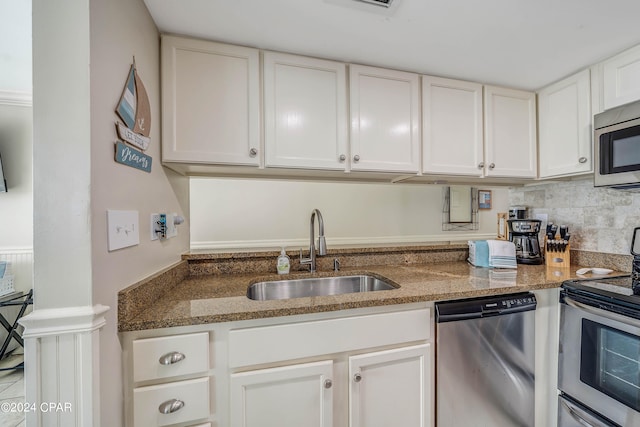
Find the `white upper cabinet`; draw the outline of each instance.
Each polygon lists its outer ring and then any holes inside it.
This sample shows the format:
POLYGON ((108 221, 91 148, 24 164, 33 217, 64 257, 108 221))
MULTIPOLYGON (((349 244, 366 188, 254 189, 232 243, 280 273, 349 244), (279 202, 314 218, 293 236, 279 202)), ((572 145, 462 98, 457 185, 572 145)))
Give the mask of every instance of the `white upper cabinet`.
POLYGON ((350 109, 351 131, 351 170, 417 173, 419 169, 420 156, 419 152, 420 142, 420 103, 419 78, 417 74, 357 65, 350 65, 350 109))
POLYGON ((260 162, 260 129, 259 50, 211 42, 171 36, 163 36, 161 65, 162 75, 162 161, 175 162, 245 165, 259 166, 260 162))
POLYGON ((511 89, 489 86, 484 86, 484 94, 485 168, 485 175, 493 177, 510 177, 535 178, 537 174, 537 165, 536 116, 535 93, 511 89))
POLYGON ((602 67, 603 105, 605 110, 634 101, 640 100, 640 46, 636 46, 603 62, 602 67))
POLYGON ((590 92, 590 71, 588 69, 538 91, 539 121, 539 158, 540 178, 593 172, 592 147, 592 122, 590 92))
POLYGON ((483 176, 483 98, 482 85, 477 83, 427 76, 422 76, 422 102, 423 124, 422 137, 423 173, 477 176, 483 176))
POLYGON ((346 67, 343 63, 271 52, 264 52, 264 94, 265 148, 266 166, 317 169, 333 169, 344 170, 347 156, 346 67))

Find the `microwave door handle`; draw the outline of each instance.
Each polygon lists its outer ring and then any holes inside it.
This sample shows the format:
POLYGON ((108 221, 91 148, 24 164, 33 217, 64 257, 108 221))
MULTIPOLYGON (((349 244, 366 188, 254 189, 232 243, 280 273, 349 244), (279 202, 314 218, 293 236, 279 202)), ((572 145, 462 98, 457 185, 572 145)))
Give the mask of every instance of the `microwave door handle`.
POLYGON ((567 296, 565 296, 564 300, 567 305, 610 320, 619 322, 633 327, 640 328, 640 321, 636 319, 629 317, 613 312, 608 311, 587 305, 574 300, 567 296))
POLYGON ((564 399, 560 399, 560 402, 565 409, 573 419, 581 425, 588 427, 609 427, 608 424, 604 424, 579 408, 571 404, 564 399))

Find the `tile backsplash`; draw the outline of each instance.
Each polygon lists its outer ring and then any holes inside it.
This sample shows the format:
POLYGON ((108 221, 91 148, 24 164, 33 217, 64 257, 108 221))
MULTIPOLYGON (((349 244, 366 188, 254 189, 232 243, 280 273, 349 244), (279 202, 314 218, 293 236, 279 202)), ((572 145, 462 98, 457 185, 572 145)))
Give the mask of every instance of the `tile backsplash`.
POLYGON ((568 225, 571 236, 571 247, 578 250, 629 255, 633 229, 640 226, 640 193, 593 187, 593 178, 558 182, 522 187, 514 187, 509 189, 509 206, 526 206, 529 210, 529 217, 534 218, 536 214, 547 214, 549 222, 568 225))

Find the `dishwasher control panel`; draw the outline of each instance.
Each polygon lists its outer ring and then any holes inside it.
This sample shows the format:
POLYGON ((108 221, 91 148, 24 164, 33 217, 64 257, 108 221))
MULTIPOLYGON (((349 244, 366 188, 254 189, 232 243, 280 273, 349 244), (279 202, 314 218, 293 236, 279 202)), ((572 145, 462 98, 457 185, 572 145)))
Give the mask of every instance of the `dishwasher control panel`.
POLYGON ((514 294, 457 300, 436 303, 436 322, 443 322, 470 319, 515 313, 524 311, 535 310, 537 302, 535 296, 531 293, 520 293, 514 294))

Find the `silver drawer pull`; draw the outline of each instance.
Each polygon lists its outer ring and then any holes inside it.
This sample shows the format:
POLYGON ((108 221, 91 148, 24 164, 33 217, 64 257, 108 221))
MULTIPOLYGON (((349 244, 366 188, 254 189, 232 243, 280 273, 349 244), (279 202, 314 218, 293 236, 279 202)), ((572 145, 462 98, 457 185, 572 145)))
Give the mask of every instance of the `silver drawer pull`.
POLYGON ((584 157, 581 157, 578 159, 579 163, 586 163, 588 159, 587 158, 583 156, 584 157))
POLYGON ((360 382, 362 379, 362 377, 360 373, 356 373, 354 376, 354 381, 356 382, 360 382))
POLYGON ((159 358, 159 363, 162 365, 171 365, 179 362, 185 359, 186 357, 183 353, 177 352, 173 352, 167 353, 163 355, 159 358))
POLYGON ((176 412, 182 409, 185 405, 184 401, 176 399, 171 399, 166 401, 159 405, 158 409, 161 414, 171 414, 176 412))

